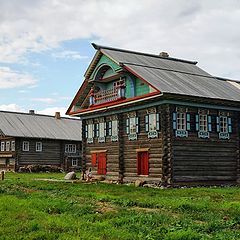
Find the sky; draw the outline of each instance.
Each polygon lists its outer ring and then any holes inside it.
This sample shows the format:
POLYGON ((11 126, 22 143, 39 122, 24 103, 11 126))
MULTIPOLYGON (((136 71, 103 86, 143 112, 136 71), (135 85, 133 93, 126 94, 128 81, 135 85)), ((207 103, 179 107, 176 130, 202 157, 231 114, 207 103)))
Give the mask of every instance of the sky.
POLYGON ((198 61, 198 66, 213 75, 223 77, 240 80, 240 0, 116 0, 0 0, 0 110, 28 112, 32 108, 36 113, 53 115, 58 110, 63 116, 84 79, 84 73, 95 52, 91 44, 93 42, 103 45, 108 46, 158 54, 164 50, 172 57, 198 61))

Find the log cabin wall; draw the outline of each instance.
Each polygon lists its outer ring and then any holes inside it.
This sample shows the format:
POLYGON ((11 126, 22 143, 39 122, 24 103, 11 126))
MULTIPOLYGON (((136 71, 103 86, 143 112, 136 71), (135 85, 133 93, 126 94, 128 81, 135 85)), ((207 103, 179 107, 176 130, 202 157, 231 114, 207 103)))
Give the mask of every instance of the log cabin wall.
MULTIPOLYGON (((158 138, 148 138, 148 134, 145 129, 145 117, 147 113, 147 109, 148 108, 136 111, 136 115, 139 119, 139 128, 140 132, 138 133, 137 140, 130 140, 126 131, 126 122, 130 112, 120 113, 117 116, 119 127, 118 142, 112 142, 110 136, 106 136, 106 143, 98 143, 98 139, 94 136, 93 143, 87 143, 84 134, 83 137, 82 158, 86 161, 83 161, 83 169, 92 169, 93 175, 98 175, 97 171, 98 165, 92 166, 92 153, 106 152, 107 164, 107 171, 106 175, 107 179, 122 180, 126 182, 131 182, 137 179, 147 180, 149 182, 161 182, 162 176, 162 138, 161 131, 158 131, 158 138), (137 171, 138 170, 137 166, 138 152, 140 151, 147 151, 149 157, 148 168, 148 175, 139 175, 137 171)), ((82 121, 83 127, 83 133, 85 132, 86 119, 82 121)), ((109 116, 105 117, 105 121, 107 122, 111 120, 111 112, 109 116)), ((161 114, 161 108, 156 106, 156 112, 161 114)), ((97 119, 92 119, 94 123, 97 123, 97 119)))
MULTIPOLYGON (((119 141, 115 142, 111 142, 111 137, 107 135, 105 138, 105 142, 100 143, 98 142, 98 138, 94 137, 93 139, 93 143, 87 143, 86 138, 86 136, 84 136, 85 130, 84 126, 86 125, 85 120, 83 120, 83 138, 82 142, 83 146, 82 150, 84 163, 83 164, 83 170, 87 171, 90 167, 94 176, 98 175, 98 162, 96 165, 92 165, 92 154, 95 153, 97 154, 101 152, 105 152, 106 154, 106 162, 107 166, 106 178, 114 180, 118 180, 119 178, 119 171, 120 173, 119 164, 119 141)), ((106 122, 109 122, 111 120, 111 116, 107 116, 105 119, 106 122)), ((92 119, 94 124, 98 123, 98 119, 94 118, 96 119, 92 119)))
POLYGON ((60 166, 62 161, 61 160, 61 141, 57 140, 46 140, 32 139, 26 138, 28 139, 22 139, 22 137, 19 141, 18 147, 17 152, 18 150, 18 168, 19 166, 30 165, 55 165, 60 166), (22 147, 23 143, 23 141, 25 141, 29 142, 29 151, 23 151, 22 147), (36 152, 36 142, 42 142, 42 151, 40 152, 36 152))
MULTIPOLYGON (((129 140, 128 136, 126 132, 126 120, 128 117, 128 113, 123 113, 123 126, 124 130, 123 132, 124 144, 123 148, 124 154, 124 181, 128 182, 132 182, 138 179, 145 180, 149 182, 161 182, 162 176, 162 158, 163 154, 162 147, 162 141, 161 132, 159 130, 157 138, 148 138, 148 134, 145 130, 145 116, 147 113, 147 109, 144 109, 136 111, 136 116, 139 117, 139 133, 136 140, 129 140), (148 164, 149 168, 148 176, 144 176, 138 175, 137 168, 137 152, 145 149, 148 150, 149 158, 148 164)), ((161 114, 161 110, 160 107, 156 107, 156 112, 161 114)), ((161 126, 160 129, 161 130, 161 126)))
MULTIPOLYGON (((219 134, 217 130, 216 118, 221 110, 206 109, 212 120, 211 122, 212 129, 209 138, 199 138, 196 129, 196 121, 195 117, 198 112, 198 108, 196 108, 185 106, 190 116, 190 131, 188 131, 188 137, 177 137, 173 133, 172 144, 172 148, 173 154, 172 158, 173 170, 173 185, 190 184, 217 184, 236 183, 237 177, 239 178, 239 113, 231 111, 225 111, 232 120, 232 133, 230 133, 230 139, 219 139, 219 134)), ((171 116, 176 109, 176 106, 171 105, 171 116)), ((172 132, 175 132, 171 125, 172 132)), ((171 117, 171 122, 174 120, 171 117)))

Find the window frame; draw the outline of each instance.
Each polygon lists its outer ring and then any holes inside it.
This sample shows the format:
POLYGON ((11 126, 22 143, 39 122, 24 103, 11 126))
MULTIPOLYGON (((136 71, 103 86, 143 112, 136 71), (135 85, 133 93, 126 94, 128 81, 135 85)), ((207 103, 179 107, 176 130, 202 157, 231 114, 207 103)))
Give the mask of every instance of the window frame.
POLYGON ((77 147, 76 149, 76 144, 65 144, 65 153, 76 153, 77 147))
POLYGON ((8 153, 10 150, 10 141, 6 141, 6 149, 5 149, 8 153))
POLYGON ((42 152, 42 142, 36 142, 35 147, 36 152, 42 152), (39 147, 40 147, 40 148, 39 149, 39 147))
POLYGON ((16 147, 15 149, 16 146, 15 145, 15 140, 14 140, 12 141, 11 142, 11 151, 15 151, 16 147), (14 147, 13 148, 13 146, 14 146, 14 147))
POLYGON ((229 133, 228 126, 228 117, 226 116, 219 116, 219 132, 222 133, 229 133))
POLYGON ((208 130, 208 115, 206 114, 201 114, 200 112, 199 117, 199 131, 202 132, 208 132, 209 128, 208 130), (205 119, 202 119, 203 118, 205 119))
POLYGON ((5 150, 5 141, 1 141, 1 152, 4 152, 5 150))
POLYGON ((176 130, 179 131, 186 131, 187 120, 186 117, 186 112, 182 112, 178 111, 176 113, 176 130))
POLYGON ((30 147, 29 146, 29 141, 23 141, 22 146, 22 151, 27 152, 29 152, 30 147))
POLYGON ((78 165, 78 159, 77 158, 73 158, 71 162, 72 163, 72 167, 77 167, 78 165), (76 163, 77 164, 73 164, 74 160, 76 163))

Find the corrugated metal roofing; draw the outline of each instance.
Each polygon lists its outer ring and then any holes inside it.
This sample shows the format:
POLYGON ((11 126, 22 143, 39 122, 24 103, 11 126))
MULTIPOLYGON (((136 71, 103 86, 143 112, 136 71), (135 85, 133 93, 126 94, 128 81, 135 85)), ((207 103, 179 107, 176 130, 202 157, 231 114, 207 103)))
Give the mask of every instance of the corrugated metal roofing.
POLYGON ((77 119, 72 119, 64 118, 56 119, 55 117, 51 116, 35 114, 20 113, 12 112, 0 111, 0 129, 3 134, 7 136, 21 137, 36 138, 51 139, 66 140, 70 140, 81 141, 81 121, 77 119))
POLYGON ((216 78, 195 65, 197 62, 188 61, 179 59, 169 58, 165 58, 155 55, 140 53, 124 50, 98 46, 96 47, 104 54, 109 57, 117 63, 125 66, 163 93, 169 93, 193 96, 236 101, 240 101, 240 83, 236 81, 229 81, 226 79, 216 78))

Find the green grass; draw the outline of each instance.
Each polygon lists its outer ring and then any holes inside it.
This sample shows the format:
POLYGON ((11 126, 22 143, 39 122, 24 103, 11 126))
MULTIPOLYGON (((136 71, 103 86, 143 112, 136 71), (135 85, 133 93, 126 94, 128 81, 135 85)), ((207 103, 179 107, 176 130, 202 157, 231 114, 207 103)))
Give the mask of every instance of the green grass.
POLYGON ((33 179, 42 178, 63 179, 64 174, 34 174, 6 173, 6 180, 0 182, 0 239, 31 239, 39 240, 52 239, 60 239, 64 240, 71 239, 112 239, 116 240, 121 239, 147 240, 158 239, 170 240, 209 239, 229 240, 240 239, 240 188, 236 187, 213 188, 168 189, 135 188, 134 186, 120 185, 111 185, 103 183, 74 183, 38 181, 33 179))

